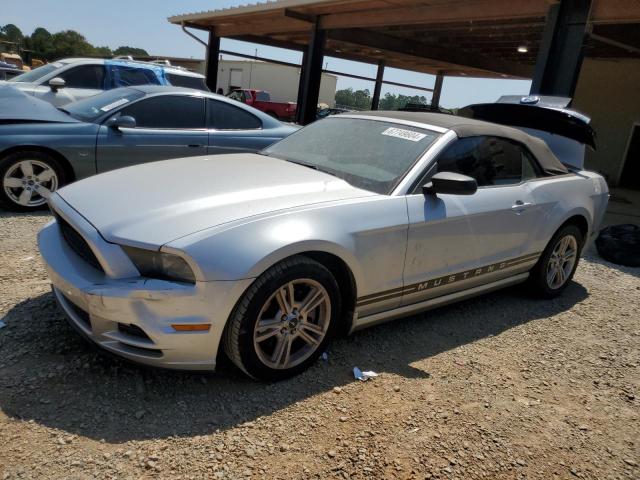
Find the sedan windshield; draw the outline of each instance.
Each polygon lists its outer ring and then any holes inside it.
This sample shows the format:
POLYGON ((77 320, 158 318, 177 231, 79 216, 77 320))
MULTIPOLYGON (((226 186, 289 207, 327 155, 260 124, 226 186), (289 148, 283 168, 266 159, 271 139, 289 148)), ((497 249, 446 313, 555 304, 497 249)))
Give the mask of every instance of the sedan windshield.
POLYGON ((117 108, 143 97, 144 93, 138 90, 131 88, 118 88, 66 105, 63 110, 64 111, 75 118, 84 121, 91 122, 105 114, 117 108))
POLYGON ((62 64, 57 62, 44 65, 10 79, 9 82, 27 82, 25 83, 35 82, 62 66, 62 64))
POLYGON ((266 155, 301 164, 331 174, 344 180, 356 187, 383 194, 389 194, 393 188, 417 160, 438 137, 439 133, 426 129, 386 121, 355 118, 334 117, 318 121, 302 129, 261 152, 266 155))

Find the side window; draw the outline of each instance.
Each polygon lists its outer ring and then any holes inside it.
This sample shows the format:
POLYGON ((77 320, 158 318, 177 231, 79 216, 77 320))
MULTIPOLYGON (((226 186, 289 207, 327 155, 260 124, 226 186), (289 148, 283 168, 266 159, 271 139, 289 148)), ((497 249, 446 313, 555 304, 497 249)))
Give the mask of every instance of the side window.
POLYGON ((256 100, 259 101, 269 102, 270 100, 270 94, 266 92, 262 91, 258 91, 260 92, 256 92, 256 100))
POLYGON ((205 129, 205 99, 200 97, 178 96, 159 96, 142 100, 122 109, 120 114, 131 116, 136 120, 137 127, 146 128, 171 129, 205 129))
POLYGON ((535 163, 526 149, 517 143, 503 138, 482 136, 462 138, 458 140, 444 151, 437 160, 438 171, 450 171, 470 176, 476 179, 479 187, 486 186, 511 185, 517 184, 522 181, 536 176, 535 163))
POLYGON ((221 130, 235 130, 258 129, 262 128, 262 123, 259 118, 241 108, 228 104, 229 103, 213 100, 209 100, 208 105, 208 127, 221 130))
POLYGON ((122 66, 117 66, 117 72, 115 80, 116 87, 128 86, 145 85, 149 84, 154 85, 159 85, 160 81, 154 71, 150 69, 122 66))
POLYGON ((521 147, 522 159, 522 180, 524 181, 539 177, 541 175, 541 171, 539 166, 537 162, 529 151, 525 147, 521 147))
POLYGON ((195 77, 170 73, 167 73, 167 78, 170 84, 174 86, 197 89, 199 90, 208 91, 208 89, 205 83, 204 78, 199 77, 195 77))
POLYGON ((104 89, 104 80, 105 74, 103 65, 83 65, 81 66, 74 67, 58 75, 65 81, 65 87, 71 88, 94 89, 104 89))

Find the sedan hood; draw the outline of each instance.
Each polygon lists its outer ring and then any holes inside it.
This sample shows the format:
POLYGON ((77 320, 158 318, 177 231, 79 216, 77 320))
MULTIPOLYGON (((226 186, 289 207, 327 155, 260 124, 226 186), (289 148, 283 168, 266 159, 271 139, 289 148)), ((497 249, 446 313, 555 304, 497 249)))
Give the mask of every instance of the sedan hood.
POLYGON ((99 175, 74 183, 58 191, 59 195, 97 229, 107 241, 148 248, 157 248, 171 241, 207 228, 258 215, 311 204, 375 195, 370 192, 358 189, 335 177, 304 166, 257 154, 232 154, 224 155, 193 157, 158 162, 130 167, 99 175))
POLYGON ((23 92, 17 88, 6 84, 0 86, 0 123, 15 123, 35 122, 78 123, 79 121, 59 110, 48 102, 36 98, 23 92))

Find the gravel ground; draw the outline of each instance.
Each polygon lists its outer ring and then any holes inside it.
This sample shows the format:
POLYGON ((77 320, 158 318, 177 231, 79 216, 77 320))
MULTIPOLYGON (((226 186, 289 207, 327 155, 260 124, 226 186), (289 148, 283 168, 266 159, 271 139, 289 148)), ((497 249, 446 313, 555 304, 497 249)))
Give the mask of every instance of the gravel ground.
POLYGON ((178 373, 141 368, 97 353, 74 333, 56 308, 35 243, 35 231, 49 219, 49 215, 0 215, 0 317, 7 325, 0 330, 0 479, 27 478, 184 478, 586 478, 640 478, 640 432, 638 391, 640 384, 640 269, 621 268, 601 261, 591 254, 581 263, 574 281, 559 300, 533 301, 520 289, 506 290, 418 316, 369 329, 335 342, 327 358, 296 379, 270 385, 251 382, 226 362, 216 374, 178 373), (377 371, 382 375, 366 383, 353 381, 351 367, 377 371))

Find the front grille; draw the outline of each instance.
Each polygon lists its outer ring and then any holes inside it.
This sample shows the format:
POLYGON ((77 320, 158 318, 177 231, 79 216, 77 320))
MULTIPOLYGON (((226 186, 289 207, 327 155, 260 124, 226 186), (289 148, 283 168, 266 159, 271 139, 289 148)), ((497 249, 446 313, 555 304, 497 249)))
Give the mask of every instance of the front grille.
POLYGON ((55 214, 56 219, 66 242, 74 252, 93 267, 98 270, 104 273, 104 271, 98 260, 86 241, 70 224, 59 215, 55 214))

